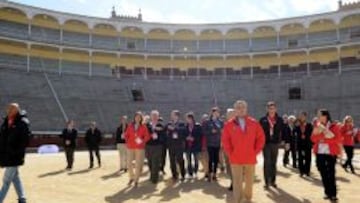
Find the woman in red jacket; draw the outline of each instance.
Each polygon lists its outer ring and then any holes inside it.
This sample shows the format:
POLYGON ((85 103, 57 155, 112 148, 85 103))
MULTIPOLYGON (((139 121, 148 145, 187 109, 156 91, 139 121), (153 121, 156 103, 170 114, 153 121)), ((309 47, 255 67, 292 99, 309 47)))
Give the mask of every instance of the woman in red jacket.
POLYGON ((341 128, 341 132, 343 139, 343 145, 345 152, 347 156, 347 160, 346 161, 342 166, 347 173, 347 168, 349 167, 352 173, 355 174, 355 171, 352 163, 352 159, 354 154, 354 147, 355 137, 357 136, 358 130, 359 129, 354 128, 353 122, 353 118, 349 115, 344 118, 342 127, 341 128))
POLYGON ((136 112, 134 117, 134 121, 129 124, 125 132, 125 137, 127 149, 127 165, 130 178, 128 185, 130 185, 135 182, 134 188, 138 186, 138 181, 143 167, 145 155, 145 146, 146 142, 150 140, 150 135, 146 126, 142 123, 143 117, 141 112, 136 112), (133 160, 135 160, 135 170, 134 172, 133 160))
POLYGON ((330 114, 328 110, 322 109, 318 111, 318 118, 314 125, 314 129, 312 134, 311 139, 314 144, 314 152, 316 155, 316 164, 321 176, 322 181, 324 188, 325 195, 324 199, 328 199, 332 201, 337 201, 337 193, 335 177, 335 165, 337 156, 341 153, 340 146, 342 140, 340 130, 337 124, 332 122, 330 114))

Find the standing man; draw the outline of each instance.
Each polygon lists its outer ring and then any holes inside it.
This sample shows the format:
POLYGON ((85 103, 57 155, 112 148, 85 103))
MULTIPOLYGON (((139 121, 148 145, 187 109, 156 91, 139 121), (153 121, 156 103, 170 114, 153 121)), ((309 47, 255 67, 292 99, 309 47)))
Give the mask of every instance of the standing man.
POLYGON ((89 169, 93 168, 93 163, 94 159, 93 155, 94 151, 98 161, 98 166, 101 167, 101 159, 99 150, 99 146, 101 142, 102 138, 101 135, 102 137, 101 131, 96 127, 96 123, 94 120, 92 123, 91 121, 90 127, 87 131, 85 137, 85 141, 87 145, 89 151, 90 159, 90 164, 89 169))
POLYGON ((311 153, 312 148, 312 144, 311 137, 313 129, 313 127, 311 123, 307 122, 307 113, 305 112, 301 112, 299 116, 299 126, 295 127, 295 131, 298 137, 298 146, 299 166, 300 176, 302 177, 303 175, 310 176, 311 161, 312 151, 311 153))
POLYGON ((25 150, 28 144, 31 133, 29 129, 29 121, 26 116, 20 113, 20 106, 16 103, 10 103, 7 108, 7 115, 2 124, 0 130, 0 166, 5 169, 2 186, 0 192, 0 202, 4 202, 7 193, 11 183, 13 183, 17 194, 19 203, 25 203, 26 201, 23 187, 22 182, 19 175, 18 167, 24 164, 25 154, 25 150))
POLYGON ((162 153, 163 147, 165 140, 165 130, 163 125, 159 120, 159 113, 157 110, 153 110, 150 114, 150 121, 147 125, 148 130, 151 138, 150 139, 147 143, 146 146, 146 154, 150 171, 150 179, 153 184, 157 184, 159 178, 159 174, 160 168, 162 164, 162 153))
POLYGON ((235 102, 234 106, 236 117, 231 119, 225 124, 222 139, 223 148, 229 159, 231 167, 233 186, 234 203, 241 203, 244 197, 246 201, 251 201, 252 197, 252 189, 254 180, 255 166, 257 162, 255 157, 262 151, 265 141, 264 131, 258 121, 247 114, 247 103, 241 99, 235 102), (245 187, 243 185, 245 181, 245 187))
POLYGON ((185 146, 186 134, 185 125, 184 123, 180 121, 180 112, 177 110, 173 110, 171 113, 171 122, 167 124, 166 130, 166 134, 167 146, 169 150, 170 164, 170 166, 172 174, 173 181, 177 181, 179 177, 179 175, 177 169, 177 164, 179 168, 181 175, 182 176, 181 181, 185 181, 185 171, 184 160, 183 155, 185 151, 185 146))
POLYGON ((277 170, 276 166, 277 162, 279 145, 282 139, 283 123, 282 118, 278 116, 275 102, 271 101, 267 103, 267 115, 260 119, 260 123, 264 131, 266 139, 265 146, 263 150, 264 162, 264 178, 265 184, 264 189, 268 189, 270 185, 277 189, 276 180, 276 176, 277 170))
POLYGON ((68 170, 72 170, 74 159, 74 153, 76 146, 77 135, 77 131, 74 127, 74 122, 73 120, 69 120, 67 123, 67 127, 62 131, 62 134, 60 134, 60 139, 61 137, 63 141, 63 145, 66 157, 67 162, 67 166, 66 169, 68 170))
POLYGON ((221 135, 223 126, 223 122, 220 118, 220 109, 216 107, 214 107, 211 111, 211 115, 209 120, 205 123, 204 129, 204 133, 206 137, 207 143, 207 147, 209 159, 209 173, 207 176, 209 183, 211 180, 216 181, 217 181, 217 171, 219 159, 219 155, 221 143, 221 135))
POLYGON ((120 167, 119 172, 120 172, 124 171, 126 174, 127 170, 127 149, 125 141, 125 135, 126 129, 128 125, 127 122, 127 116, 122 116, 120 120, 120 124, 117 129, 116 132, 116 146, 119 153, 120 167))

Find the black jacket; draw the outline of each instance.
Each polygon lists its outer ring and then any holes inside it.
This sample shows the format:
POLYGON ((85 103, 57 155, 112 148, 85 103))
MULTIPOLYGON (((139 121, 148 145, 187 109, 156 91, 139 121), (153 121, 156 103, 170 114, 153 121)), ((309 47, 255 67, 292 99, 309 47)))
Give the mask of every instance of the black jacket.
POLYGON ((259 121, 264 131, 266 139, 266 144, 271 143, 275 144, 279 144, 280 143, 282 139, 282 135, 284 126, 283 119, 276 114, 276 123, 274 127, 274 132, 273 136, 270 136, 270 125, 268 119, 268 115, 265 116, 260 119, 260 121, 259 121))
POLYGON ((123 124, 122 124, 117 128, 116 133, 116 143, 120 144, 121 143, 125 143, 125 138, 122 138, 121 136, 124 132, 125 134, 126 129, 128 125, 128 124, 125 125, 124 130, 123 132, 123 124))
POLYGON ((305 125, 305 129, 304 134, 305 138, 302 137, 302 134, 301 127, 299 126, 296 127, 295 130, 296 133, 298 138, 298 149, 310 148, 311 150, 312 146, 311 136, 312 134, 313 128, 312 124, 308 123, 305 125))
POLYGON ((175 150, 184 151, 185 149, 185 145, 186 133, 185 124, 182 122, 181 122, 174 123, 168 123, 166 127, 166 142, 167 148, 169 148, 171 150, 175 150), (173 130, 169 129, 169 126, 174 126, 174 128, 173 130), (173 136, 176 135, 178 136, 173 136))
POLYGON ((99 147, 100 144, 102 140, 102 135, 101 131, 97 128, 95 128, 93 132, 90 127, 86 132, 85 137, 85 141, 88 147, 90 148, 94 148, 99 147))
POLYGON ((148 145, 164 145, 166 142, 166 133, 165 128, 162 123, 158 122, 155 127, 157 128, 161 128, 161 130, 153 129, 153 128, 150 122, 149 124, 148 122, 147 126, 149 133, 151 137, 151 139, 145 144, 148 145), (156 133, 157 135, 157 139, 153 139, 153 133, 156 133))
POLYGON ((202 127, 200 123, 195 123, 195 124, 191 133, 190 134, 189 126, 190 125, 186 124, 186 136, 187 136, 191 135, 194 139, 190 147, 190 142, 188 141, 186 141, 186 149, 187 151, 196 152, 201 152, 202 146, 202 137, 203 139, 202 127))
POLYGON ((293 145, 294 144, 297 142, 297 133, 295 132, 296 126, 295 127, 294 125, 292 129, 288 124, 285 124, 283 128, 282 139, 285 143, 288 143, 293 145))
POLYGON ((15 118, 11 126, 8 126, 8 117, 5 118, 0 130, 0 166, 3 167, 19 166, 24 164, 25 150, 28 145, 31 135, 29 128, 29 121, 25 115, 18 114, 15 118))
POLYGON ((77 131, 76 129, 68 130, 66 127, 62 132, 62 134, 60 134, 60 138, 64 139, 63 140, 63 143, 64 147, 68 147, 75 148, 77 143, 77 131), (70 144, 68 145, 66 145, 66 140, 69 140, 70 142, 70 144))

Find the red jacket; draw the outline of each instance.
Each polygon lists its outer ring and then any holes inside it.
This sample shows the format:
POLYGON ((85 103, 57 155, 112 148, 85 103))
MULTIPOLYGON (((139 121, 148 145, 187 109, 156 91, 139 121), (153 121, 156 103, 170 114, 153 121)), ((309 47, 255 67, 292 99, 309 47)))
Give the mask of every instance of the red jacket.
POLYGON ((250 117, 245 117, 245 128, 246 129, 242 130, 238 122, 237 118, 232 119, 227 122, 224 126, 223 130, 222 139, 223 148, 225 152, 229 158, 230 164, 257 164, 256 158, 257 154, 261 152, 265 143, 265 137, 264 132, 261 126, 257 120, 250 117))
POLYGON ((346 125, 346 124, 341 127, 341 134, 343 138, 343 145, 346 146, 352 146, 354 145, 354 141, 356 134, 354 132, 354 127, 351 125, 346 125))
POLYGON ((134 123, 130 123, 126 129, 125 134, 126 145, 128 149, 144 149, 145 147, 146 141, 147 143, 150 139, 151 138, 147 127, 146 125, 140 125, 137 130, 135 130, 134 125, 134 123), (140 139, 141 141, 141 143, 139 143, 135 140, 140 139))
MULTIPOLYGON (((325 138, 325 137, 324 133, 316 134, 314 134, 314 130, 311 138, 311 139, 314 144, 313 148, 315 155, 318 151, 318 147, 320 142, 322 142, 328 144, 330 149, 330 154, 333 155, 337 155, 341 153, 341 149, 340 145, 342 144, 342 138, 340 130, 340 126, 334 123, 332 124, 331 124, 329 128, 331 132, 335 135, 333 138, 325 138)), ((316 128, 314 125, 314 129, 316 128)))

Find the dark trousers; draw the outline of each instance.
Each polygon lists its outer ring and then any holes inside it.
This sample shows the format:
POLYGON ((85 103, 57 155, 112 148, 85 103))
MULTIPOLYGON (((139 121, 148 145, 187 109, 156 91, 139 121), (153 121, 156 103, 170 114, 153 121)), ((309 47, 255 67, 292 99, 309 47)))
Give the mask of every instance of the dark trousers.
POLYGON ((344 168, 346 168, 350 167, 351 171, 354 172, 354 168, 352 162, 353 157, 354 153, 354 146, 344 146, 344 149, 347 156, 347 159, 343 165, 344 168))
POLYGON ((283 159, 283 165, 285 165, 285 166, 289 164, 290 160, 289 161, 290 152, 291 154, 292 160, 292 164, 294 168, 297 168, 297 154, 296 147, 292 145, 290 145, 290 149, 288 150, 285 149, 285 151, 283 159))
POLYGON ((299 171, 301 175, 305 174, 308 175, 310 174, 311 164, 312 154, 311 147, 302 147, 298 149, 299 157, 299 171))
POLYGON ((217 169, 219 161, 219 155, 220 147, 208 147, 207 150, 208 148, 208 152, 209 162, 208 164, 209 170, 210 175, 211 173, 215 174, 217 173, 217 169))
POLYGON ((67 164, 67 168, 72 168, 73 166, 74 158, 74 154, 75 148, 73 147, 64 147, 64 149, 66 157, 67 164))
POLYGON ((162 149, 161 160, 160 170, 163 171, 164 171, 164 170, 166 163, 167 148, 166 145, 162 145, 162 149))
POLYGON ((263 149, 264 163, 264 176, 265 184, 267 185, 272 184, 270 185, 275 184, 276 180, 276 176, 277 170, 276 166, 278 154, 278 146, 280 145, 273 143, 266 143, 263 149))
POLYGON ((198 158, 199 152, 195 152, 190 150, 186 152, 187 164, 188 175, 189 174, 191 177, 194 173, 197 174, 199 166, 199 160, 198 158), (194 164, 193 166, 193 162, 194 160, 194 164))
POLYGON ((152 183, 157 183, 159 178, 159 173, 161 165, 162 157, 163 146, 161 145, 147 145, 146 148, 146 157, 148 161, 148 164, 150 172, 150 179, 152 183))
POLYGON ((185 170, 183 154, 183 149, 175 148, 171 148, 170 146, 169 150, 170 166, 173 178, 176 179, 178 178, 177 164, 179 165, 180 171, 182 178, 185 178, 185 170))
POLYGON ((101 164, 101 159, 100 155, 99 148, 98 146, 93 146, 88 148, 89 152, 90 164, 91 168, 93 166, 94 158, 93 154, 95 153, 96 156, 98 161, 99 167, 101 164))
POLYGON ((337 193, 335 177, 335 172, 336 156, 330 155, 321 154, 317 154, 316 159, 316 164, 321 176, 322 181, 324 188, 325 195, 329 197, 336 197, 337 193))

